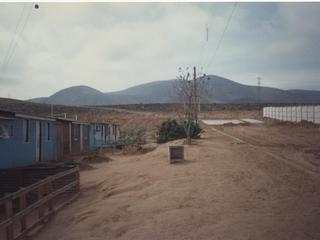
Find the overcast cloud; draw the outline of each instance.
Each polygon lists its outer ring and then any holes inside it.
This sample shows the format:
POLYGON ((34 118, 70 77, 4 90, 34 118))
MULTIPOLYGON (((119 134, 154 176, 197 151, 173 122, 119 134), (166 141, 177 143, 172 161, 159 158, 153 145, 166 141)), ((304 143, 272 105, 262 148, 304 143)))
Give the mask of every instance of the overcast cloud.
MULTIPOLYGON (((257 76, 262 77, 262 85, 288 89, 300 88, 320 90, 320 27, 320 3, 239 3, 217 54, 213 57, 219 40, 233 7, 233 3, 80 3, 40 3, 40 8, 35 10, 30 3, 26 3, 21 23, 24 23, 30 9, 30 16, 23 32, 17 39, 17 45, 8 66, 3 69, 0 64, 0 96, 22 99, 51 95, 60 89, 76 85, 87 85, 105 92, 120 90, 139 84, 159 80, 173 79, 177 76, 179 67, 190 67, 195 65, 205 73, 219 75, 241 83, 255 85, 257 76), (205 27, 207 23, 209 27, 209 42, 206 41, 205 27)), ((11 41, 24 3, 0 3, 0 57, 1 65, 11 41)))

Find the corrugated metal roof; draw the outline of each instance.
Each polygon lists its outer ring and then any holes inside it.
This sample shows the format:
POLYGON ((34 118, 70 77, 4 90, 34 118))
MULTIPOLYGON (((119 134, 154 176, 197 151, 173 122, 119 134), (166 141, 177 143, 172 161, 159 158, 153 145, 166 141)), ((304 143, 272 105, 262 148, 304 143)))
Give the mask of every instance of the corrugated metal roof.
POLYGON ((37 120, 52 121, 56 121, 55 119, 51 118, 41 117, 28 115, 22 114, 15 114, 16 117, 23 118, 33 119, 37 120))
POLYGON ((16 112, 0 110, 0 117, 3 119, 7 119, 22 118, 33 119, 40 120, 51 121, 55 121, 55 119, 43 117, 29 115, 17 113, 16 112))
POLYGON ((0 117, 5 118, 11 119, 15 117, 15 113, 13 112, 8 111, 0 110, 0 117))
POLYGON ((14 117, 10 117, 2 116, 0 114, 0 119, 10 120, 15 118, 14 117))

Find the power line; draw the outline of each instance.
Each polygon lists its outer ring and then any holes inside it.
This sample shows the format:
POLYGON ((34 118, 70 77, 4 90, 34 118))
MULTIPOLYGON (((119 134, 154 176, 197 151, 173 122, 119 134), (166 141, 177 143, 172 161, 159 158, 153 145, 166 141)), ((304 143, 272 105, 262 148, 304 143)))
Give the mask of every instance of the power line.
POLYGON ((26 5, 26 3, 24 3, 24 4, 19 17, 17 23, 15 27, 14 33, 9 45, 9 47, 8 47, 4 58, 3 59, 1 67, 1 71, 4 71, 4 68, 5 66, 10 53, 15 41, 17 34, 18 29, 22 20, 23 15, 26 5))
POLYGON ((224 29, 221 36, 219 40, 216 48, 214 54, 213 54, 211 59, 208 63, 206 67, 207 68, 211 65, 215 58, 219 49, 220 49, 220 47, 226 32, 230 24, 232 18, 236 9, 238 3, 236 1, 233 6, 232 10, 230 14, 224 29))
MULTIPOLYGON (((199 63, 199 66, 205 65, 204 64, 206 61, 206 49, 209 45, 210 40, 211 42, 211 37, 209 40, 209 30, 210 25, 213 25, 214 21, 211 22, 211 24, 209 20, 209 25, 207 22, 206 27, 206 40, 202 46, 201 50, 200 51, 200 55, 201 55, 199 63)), ((216 10, 217 12, 220 7, 220 2, 217 3, 217 4, 216 10)))
MULTIPOLYGON (((26 26, 31 14, 33 7, 33 5, 31 5, 27 16, 25 19, 24 24, 22 26, 21 30, 18 34, 18 37, 20 34, 21 36, 26 26)), ((10 61, 14 54, 17 44, 16 43, 18 42, 15 42, 15 44, 12 51, 12 54, 10 55, 6 65, 7 66, 9 65, 10 61)))
POLYGON ((257 98, 258 102, 261 102, 261 77, 257 77, 257 98))
POLYGON ((203 65, 205 61, 205 57, 206 49, 205 49, 208 44, 209 38, 209 31, 208 24, 206 24, 206 40, 202 46, 201 51, 200 50, 201 54, 199 64, 199 66, 202 66, 203 65))

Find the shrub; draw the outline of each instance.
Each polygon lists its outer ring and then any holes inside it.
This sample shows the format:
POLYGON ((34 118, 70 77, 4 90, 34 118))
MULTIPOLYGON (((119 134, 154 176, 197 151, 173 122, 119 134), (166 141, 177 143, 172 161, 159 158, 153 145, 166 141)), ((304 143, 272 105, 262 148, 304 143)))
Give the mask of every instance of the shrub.
POLYGON ((201 137, 200 136, 203 130, 201 129, 199 125, 196 121, 192 121, 191 124, 191 138, 197 139, 201 137))
MULTIPOLYGON (((158 129, 156 137, 158 143, 162 143, 178 139, 186 138, 186 134, 185 127, 186 122, 179 123, 174 119, 168 119, 159 126, 158 129)), ((202 130, 197 122, 193 121, 192 120, 191 127, 191 138, 200 138, 200 133, 201 135, 202 130)))
POLYGON ((122 144, 124 148, 128 149, 132 149, 137 150, 141 149, 141 146, 146 143, 145 135, 146 131, 146 129, 142 127, 137 127, 133 128, 127 129, 121 132, 120 140, 120 144, 122 144))

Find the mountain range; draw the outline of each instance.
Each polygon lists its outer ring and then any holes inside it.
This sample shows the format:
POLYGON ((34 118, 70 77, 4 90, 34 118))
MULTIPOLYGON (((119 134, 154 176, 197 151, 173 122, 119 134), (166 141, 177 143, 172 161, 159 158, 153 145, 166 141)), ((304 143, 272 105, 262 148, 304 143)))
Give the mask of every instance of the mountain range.
MULTIPOLYGON (((176 101, 174 89, 177 83, 175 80, 166 80, 162 81, 156 81, 131 87, 121 91, 104 93, 88 86, 76 86, 67 88, 57 92, 49 97, 45 97, 30 99, 31 102, 52 104, 71 105, 83 106, 88 105, 92 106, 97 105, 110 105, 129 104, 168 103, 176 101)), ((208 75, 204 83, 204 87, 205 91, 204 95, 206 102, 215 103, 302 103, 320 103, 320 91, 300 90, 283 90, 275 88, 244 85, 228 79, 214 75, 208 75)))

